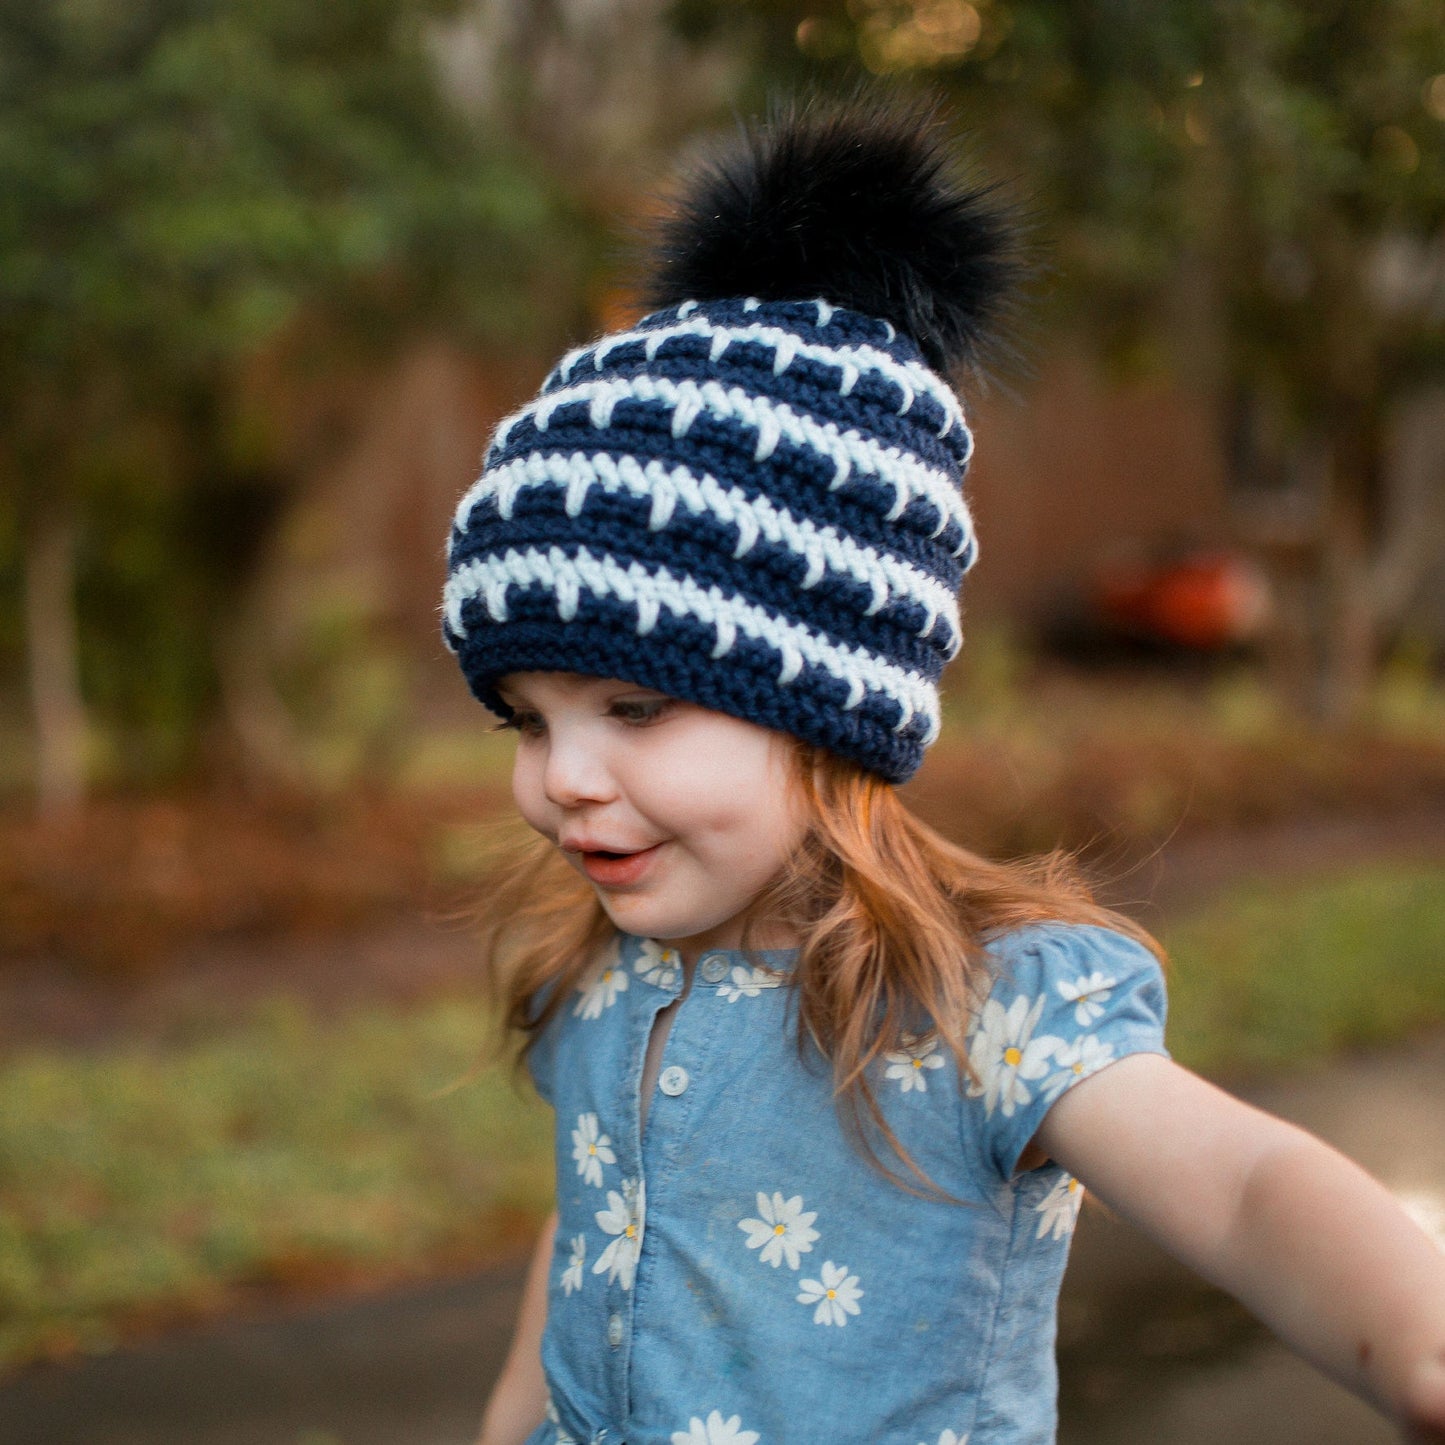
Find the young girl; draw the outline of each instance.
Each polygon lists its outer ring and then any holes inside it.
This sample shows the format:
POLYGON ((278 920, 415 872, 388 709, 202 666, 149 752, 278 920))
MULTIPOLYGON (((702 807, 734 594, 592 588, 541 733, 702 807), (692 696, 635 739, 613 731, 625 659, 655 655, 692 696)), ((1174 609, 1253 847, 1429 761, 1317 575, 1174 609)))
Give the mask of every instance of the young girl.
POLYGON ((1040 1445, 1056 1432, 1055 1309, 1084 1188, 1248 1305, 1292 1347, 1396 1421, 1404 1439, 1445 1442, 1445 1257, 1368 1175, 1309 1135, 1231 1098, 1168 1059, 1161 948, 1134 923, 1097 905, 1063 859, 997 866, 948 843, 908 815, 895 794, 938 731, 937 677, 962 642, 956 590, 977 549, 961 486, 972 439, 945 374, 977 360, 1016 266, 1006 213, 952 177, 929 111, 856 102, 784 114, 696 170, 655 252, 648 317, 562 359, 536 399, 502 424, 452 530, 443 630, 476 696, 517 731, 514 800, 539 839, 493 896, 486 955, 557 1124, 557 1213, 541 1233, 509 1359, 483 1418, 482 1445, 1040 1445))

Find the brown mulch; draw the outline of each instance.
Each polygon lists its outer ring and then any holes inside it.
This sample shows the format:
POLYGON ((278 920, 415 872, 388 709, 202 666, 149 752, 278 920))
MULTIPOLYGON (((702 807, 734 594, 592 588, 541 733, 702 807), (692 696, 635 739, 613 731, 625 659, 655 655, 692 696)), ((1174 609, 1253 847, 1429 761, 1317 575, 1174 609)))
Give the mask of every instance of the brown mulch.
MULTIPOLYGON (((471 946, 459 911, 481 884, 471 837, 511 807, 502 788, 423 796, 354 791, 341 797, 252 796, 221 792, 97 798, 72 819, 45 824, 18 805, 0 808, 0 1048, 37 1038, 83 1044, 119 1037, 160 1035, 233 1017, 258 997, 284 990, 302 996, 324 1014, 372 997, 400 1002, 477 982, 471 946)), ((1018 857, 1060 844, 1077 850, 1102 899, 1157 927, 1165 914, 1236 878, 1385 857, 1445 857, 1445 741, 1325 733, 1233 740, 1180 720, 1150 730, 1084 722, 1068 732, 940 744, 906 792, 910 805, 944 833, 992 858, 1018 857)), ((1062 695, 1051 704, 1067 719, 1074 699, 1062 695)))
POLYGON ((492 792, 414 798, 358 793, 332 798, 199 792, 186 795, 97 797, 76 815, 48 822, 16 809, 0 813, 0 970, 26 959, 58 962, 101 978, 141 980, 170 970, 195 941, 255 943, 283 938, 324 939, 438 902, 448 869, 438 850, 447 831, 495 814, 500 799, 492 792))

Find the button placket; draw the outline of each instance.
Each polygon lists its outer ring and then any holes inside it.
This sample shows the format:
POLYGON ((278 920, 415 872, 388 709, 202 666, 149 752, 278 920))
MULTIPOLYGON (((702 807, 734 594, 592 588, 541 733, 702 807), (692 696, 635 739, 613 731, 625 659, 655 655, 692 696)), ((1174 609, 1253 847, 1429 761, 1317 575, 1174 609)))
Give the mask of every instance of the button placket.
POLYGON ((717 953, 710 953, 701 960, 699 971, 702 977, 706 982, 715 984, 721 982, 727 977, 729 970, 729 961, 724 955, 717 953))
MULTIPOLYGON (((640 1083, 648 1044, 657 1016, 680 991, 680 982, 676 978, 669 984, 658 984, 628 994, 629 1018, 625 1057, 631 1066, 620 1070, 615 1081, 615 1109, 618 1119, 626 1121, 616 1152, 623 1179, 633 1179, 650 1194, 652 1183, 646 1164, 646 1147, 642 1124, 640 1083)), ((647 1232, 645 1209, 630 1289, 624 1289, 619 1279, 610 1281, 606 1288, 602 1334, 608 1346, 602 1373, 607 1377, 610 1409, 617 1419, 625 1419, 629 1394, 630 1357, 638 1283, 644 1271, 647 1232)), ((605 1429, 594 1441, 607 1435, 605 1429)))

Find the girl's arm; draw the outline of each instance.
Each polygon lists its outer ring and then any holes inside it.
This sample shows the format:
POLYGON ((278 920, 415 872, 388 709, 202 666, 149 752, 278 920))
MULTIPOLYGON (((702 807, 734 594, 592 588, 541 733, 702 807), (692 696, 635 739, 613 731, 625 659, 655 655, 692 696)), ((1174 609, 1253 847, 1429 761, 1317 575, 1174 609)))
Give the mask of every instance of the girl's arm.
POLYGON ((520 1445, 544 1420, 548 1394, 541 1363, 541 1341, 546 1319, 548 1285, 558 1218, 554 1211, 542 1227, 525 1282, 519 1313, 509 1353, 484 1411, 478 1445, 520 1445))
POLYGON ((1073 1086, 1050 1109, 1034 1140, 1101 1200, 1206 1279, 1234 1295, 1296 1352, 1393 1419, 1410 1442, 1445 1445, 1445 1255, 1370 1174, 1297 1126, 1249 1106, 1159 1055, 1138 1054, 1121 1059, 1073 1086))

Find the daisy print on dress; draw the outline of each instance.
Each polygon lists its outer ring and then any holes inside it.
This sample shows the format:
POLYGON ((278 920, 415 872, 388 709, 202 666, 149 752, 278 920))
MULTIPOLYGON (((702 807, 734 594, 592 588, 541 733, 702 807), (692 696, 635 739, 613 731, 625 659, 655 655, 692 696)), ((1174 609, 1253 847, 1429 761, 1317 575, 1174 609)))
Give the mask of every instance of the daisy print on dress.
POLYGON ((562 1426, 554 1403, 549 1394, 547 1398, 545 1409, 546 1419, 554 1426, 554 1445, 579 1445, 578 1441, 562 1426))
POLYGON ((580 997, 574 1008, 574 1014, 584 1019, 595 1019, 600 1017, 603 1011, 614 1004, 619 994, 627 990, 629 982, 628 974, 621 967, 614 948, 610 961, 587 982, 579 986, 580 997))
POLYGON ((577 1165, 577 1172, 588 1185, 600 1188, 603 1183, 602 1164, 616 1164, 616 1158, 611 1145, 610 1136, 601 1133, 598 1117, 594 1112, 578 1115, 577 1126, 572 1130, 573 1158, 577 1165))
POLYGON ((1051 1075, 1044 1086, 1042 1097, 1051 1102, 1058 1098, 1069 1086, 1113 1061, 1114 1055, 1113 1045, 1103 1041, 1094 1035, 1086 1035, 1059 1049, 1052 1063, 1057 1071, 1051 1075))
POLYGON ((979 1017, 978 1026, 972 1038, 969 1059, 977 1078, 969 1081, 969 1097, 984 1096, 987 1114, 991 1115, 997 1107, 1009 1118, 1017 1107, 1033 1098, 1026 1081, 1042 1078, 1055 1054, 1065 1041, 1053 1035, 1032 1036, 1046 1001, 1041 995, 1031 1005, 1025 996, 1018 996, 1006 1011, 994 998, 987 1001, 979 1017))
POLYGON ((744 997, 755 998, 764 990, 778 987, 782 980, 775 974, 765 969, 735 965, 731 971, 731 981, 722 985, 718 990, 718 997, 733 1004, 744 997))
POLYGON ((609 1283, 616 1281, 624 1291, 632 1287, 643 1235, 645 1208, 645 1181, 624 1179, 621 1184, 621 1195, 616 1191, 608 1191, 608 1208, 595 1213, 596 1222, 605 1233, 614 1237, 593 1265, 592 1272, 597 1275, 607 1271, 609 1283))
POLYGON ((1073 1232, 1084 1197, 1084 1187, 1073 1177, 1064 1174, 1054 1185, 1047 1196, 1036 1206, 1036 1211, 1041 1215, 1035 1238, 1043 1238, 1052 1231, 1052 1237, 1056 1240, 1061 1239, 1073 1232))
POLYGON ((821 1325, 846 1326, 848 1314, 860 1314, 860 1308, 857 1302, 864 1292, 858 1286, 858 1276, 849 1274, 846 1266, 825 1261, 820 1270, 821 1279, 801 1279, 797 1301, 802 1304, 816 1306, 813 1317, 815 1323, 821 1325))
MULTIPOLYGON (((936 1445, 968 1445, 968 1433, 958 1434, 951 1430, 945 1429, 938 1438, 936 1445)), ((929 1445, 929 1441, 919 1442, 919 1445, 929 1445)))
POLYGON ((755 1445, 760 1438, 758 1432, 742 1429, 741 1417, 736 1415, 724 1420, 719 1410, 713 1410, 705 1421, 697 1417, 690 1418, 688 1430, 672 1432, 670 1445, 755 1445))
POLYGON ((759 1191, 756 1197, 760 1217, 741 1220, 738 1227, 747 1234, 747 1248, 760 1250, 760 1260, 775 1268, 785 1260, 790 1269, 800 1269, 800 1254, 811 1250, 819 1235, 812 1227, 817 1212, 803 1212, 803 1198, 798 1195, 786 1200, 780 1192, 774 1192, 771 1197, 759 1191))
POLYGON ((900 1092, 927 1091, 927 1071, 943 1067, 944 1059, 936 1036, 922 1041, 911 1035, 904 1035, 901 1041, 904 1046, 902 1050, 886 1052, 885 1057, 887 1064, 885 1078, 899 1080, 900 1092))
POLYGON ((561 1278, 561 1284, 564 1294, 568 1296, 582 1287, 586 1247, 585 1235, 576 1235, 570 1241, 570 1258, 561 1278))
POLYGON ((1096 1021, 1103 1013, 1102 1005, 1111 997, 1111 991, 1117 984, 1117 979, 1097 971, 1087 977, 1070 981, 1058 980, 1055 987, 1064 999, 1075 1003, 1074 1017, 1077 1023, 1085 1027, 1096 1021))
POLYGON ((663 989, 670 988, 677 981, 681 959, 676 950, 665 947, 654 940, 645 939, 641 941, 639 953, 633 963, 633 971, 647 983, 663 989))

